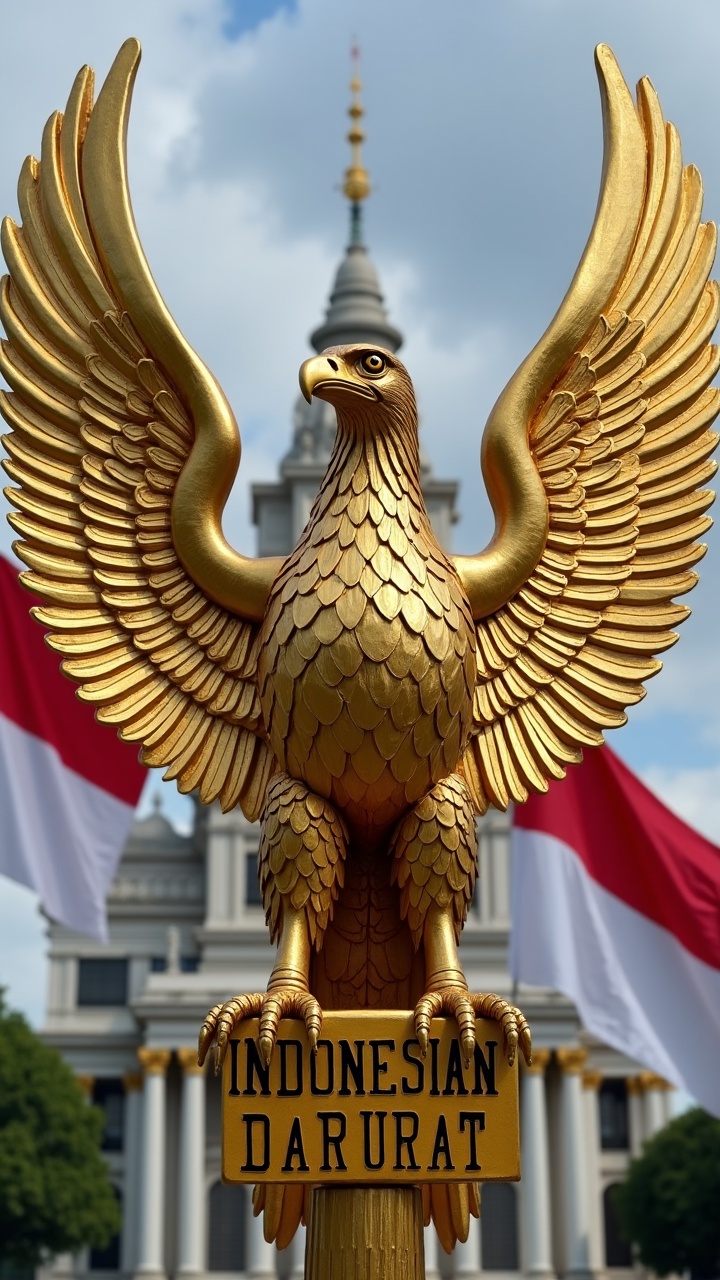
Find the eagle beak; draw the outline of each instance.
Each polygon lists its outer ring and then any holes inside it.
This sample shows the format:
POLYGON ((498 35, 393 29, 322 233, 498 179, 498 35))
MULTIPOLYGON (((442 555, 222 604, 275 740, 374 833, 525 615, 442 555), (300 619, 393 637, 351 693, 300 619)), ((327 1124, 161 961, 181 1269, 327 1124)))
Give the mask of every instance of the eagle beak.
POLYGON ((350 395, 367 399, 376 400, 380 398, 376 390, 351 376, 342 358, 322 354, 306 360, 299 369, 299 381, 302 392, 306 400, 310 402, 313 394, 335 405, 337 395, 350 395))
POLYGON ((326 382, 337 375, 338 367, 337 361, 330 362, 326 356, 316 356, 306 360, 300 367, 299 376, 300 387, 303 395, 307 401, 311 401, 314 389, 322 382, 326 382))

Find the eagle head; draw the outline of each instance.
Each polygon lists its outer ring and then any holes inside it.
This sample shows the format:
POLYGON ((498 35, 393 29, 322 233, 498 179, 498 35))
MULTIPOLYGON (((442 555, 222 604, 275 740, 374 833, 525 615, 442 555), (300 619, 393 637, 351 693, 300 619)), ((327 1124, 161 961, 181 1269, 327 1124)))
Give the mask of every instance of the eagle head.
POLYGON ((362 343, 328 348, 320 354, 305 361, 299 371, 300 388, 308 402, 314 395, 327 401, 335 407, 340 425, 344 419, 361 417, 369 425, 412 424, 416 429, 417 415, 413 385, 405 366, 388 350, 362 343))

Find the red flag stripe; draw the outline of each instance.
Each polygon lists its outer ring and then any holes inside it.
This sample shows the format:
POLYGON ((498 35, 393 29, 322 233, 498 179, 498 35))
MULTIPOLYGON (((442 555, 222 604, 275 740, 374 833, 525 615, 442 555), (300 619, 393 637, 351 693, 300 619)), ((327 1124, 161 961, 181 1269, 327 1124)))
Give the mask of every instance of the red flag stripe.
POLYGON ((64 764, 85 779, 127 804, 135 806, 148 773, 139 762, 137 748, 120 740, 113 728, 98 723, 90 706, 81 702, 75 695, 73 683, 60 672, 58 656, 44 644, 42 629, 28 613, 34 599, 20 584, 15 568, 0 555, 0 713, 18 726, 54 747, 64 764))
POLYGON ((586 751, 582 765, 570 769, 564 781, 551 784, 546 796, 534 796, 515 810, 514 823, 518 828, 552 835, 574 850, 594 880, 619 899, 674 935, 687 951, 709 965, 720 970, 720 850, 668 810, 608 747, 586 751))

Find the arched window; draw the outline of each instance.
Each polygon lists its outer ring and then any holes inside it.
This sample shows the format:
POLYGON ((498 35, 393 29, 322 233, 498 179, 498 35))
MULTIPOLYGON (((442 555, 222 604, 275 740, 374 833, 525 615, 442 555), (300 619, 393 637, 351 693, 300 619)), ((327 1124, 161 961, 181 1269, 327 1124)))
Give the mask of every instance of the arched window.
POLYGON ((212 1272, 243 1272, 246 1267, 246 1216, 248 1211, 247 1192, 243 1186, 225 1185, 217 1181, 210 1190, 209 1203, 209 1248, 208 1269, 212 1272))
POLYGON ((517 1201, 515 1189, 511 1184, 487 1182, 482 1185, 481 1198, 481 1251, 483 1271, 494 1271, 513 1272, 519 1270, 519 1259, 517 1217, 517 1201))
MULTIPOLYGON (((120 1271, 121 1235, 119 1231, 104 1248, 94 1248, 90 1250, 89 1261, 89 1271, 120 1271)), ((113 1187, 113 1190, 122 1215, 122 1195, 117 1188, 113 1187)))
POLYGON ((606 1266, 610 1268, 632 1268, 633 1262, 631 1246, 625 1242, 620 1233, 618 1216, 613 1197, 614 1187, 620 1184, 610 1184, 603 1193, 603 1210, 606 1266))

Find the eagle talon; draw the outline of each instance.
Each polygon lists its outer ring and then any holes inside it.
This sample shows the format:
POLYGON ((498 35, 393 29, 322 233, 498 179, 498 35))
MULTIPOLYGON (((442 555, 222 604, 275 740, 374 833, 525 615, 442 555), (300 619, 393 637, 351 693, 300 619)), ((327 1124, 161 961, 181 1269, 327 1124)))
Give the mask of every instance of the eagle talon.
POLYGON ((227 1050, 229 1039, 236 1025, 245 1018, 255 1016, 260 1012, 263 999, 262 994, 257 993, 236 996, 222 1004, 215 1005, 209 1012, 203 1023, 199 1034, 198 1049, 198 1065, 203 1066, 211 1046, 215 1045, 214 1068, 216 1076, 221 1069, 227 1050))
POLYGON ((422 1056, 426 1057, 430 1024, 433 1018, 445 1014, 455 1017, 459 1038, 466 1067, 471 1062, 475 1045, 475 1012, 467 989, 458 985, 448 985, 426 993, 417 1004, 415 1011, 415 1029, 422 1056))
POLYGON ((322 1011, 318 1002, 307 990, 289 986, 281 986, 268 991, 262 999, 258 1040, 261 1056, 265 1065, 269 1065, 275 1045, 280 1022, 283 1017, 295 1016, 303 1019, 311 1051, 315 1054, 322 1023, 322 1011))
POLYGON ((521 1011, 502 998, 494 994, 482 994, 470 993, 460 985, 449 985, 425 994, 418 1003, 415 1010, 415 1030, 422 1056, 426 1057, 430 1025, 433 1018, 444 1014, 455 1017, 458 1030, 458 1035, 466 1068, 471 1063, 475 1046, 475 1017, 484 1017, 499 1021, 502 1027, 506 1057, 510 1067, 514 1064, 519 1047, 527 1064, 532 1065, 531 1034, 527 1021, 521 1011))
POLYGON ((213 1007, 206 1017, 200 1030, 198 1048, 198 1065, 203 1065, 210 1050, 214 1045, 214 1064, 215 1074, 219 1073, 225 1058, 230 1037, 237 1024, 245 1018, 259 1016, 258 1044, 263 1064, 269 1066, 281 1019, 288 1016, 302 1017, 305 1025, 311 1050, 315 1054, 322 1023, 322 1010, 313 996, 305 990, 289 987, 278 987, 263 994, 241 995, 213 1007))
POLYGON ((470 1000, 476 1015, 499 1021, 502 1027, 507 1061, 511 1067, 514 1063, 519 1045, 527 1066, 532 1064, 531 1033, 526 1019, 520 1010, 501 997, 491 993, 489 994, 470 994, 470 1000))

